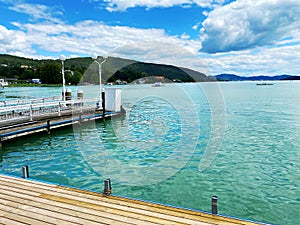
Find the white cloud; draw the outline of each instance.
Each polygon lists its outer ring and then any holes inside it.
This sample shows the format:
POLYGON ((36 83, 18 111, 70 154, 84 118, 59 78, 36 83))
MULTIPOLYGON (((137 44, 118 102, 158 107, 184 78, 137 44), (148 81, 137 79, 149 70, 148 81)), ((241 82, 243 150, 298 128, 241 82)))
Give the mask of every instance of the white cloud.
POLYGON ((157 29, 140 29, 123 26, 109 26, 100 22, 92 21, 83 21, 73 25, 47 23, 25 24, 14 23, 20 30, 10 30, 5 27, 0 25, 0 51, 4 53, 33 58, 45 58, 45 56, 39 56, 36 48, 48 53, 49 56, 57 54, 57 58, 63 51, 68 57, 75 56, 89 56, 93 53, 100 55, 109 54, 107 55, 122 57, 147 62, 168 64, 190 68, 209 74, 232 73, 245 76, 262 74, 267 75, 286 74, 297 74, 300 70, 299 57, 300 59, 300 46, 296 43, 292 46, 285 46, 282 44, 291 44, 289 39, 281 41, 279 45, 272 47, 257 47, 252 50, 236 51, 224 53, 212 54, 198 53, 202 45, 199 41, 168 35, 163 30, 157 29))
POLYGON ((182 58, 190 58, 192 54, 195 59, 197 53, 201 47, 200 42, 191 40, 185 33, 180 36, 170 36, 161 29, 140 29, 124 26, 110 26, 100 22, 88 20, 79 22, 73 25, 58 23, 43 23, 27 24, 13 23, 19 30, 9 30, 2 26, 0 27, 1 33, 0 39, 2 44, 0 48, 3 53, 20 55, 20 52, 26 53, 32 58, 34 54, 38 55, 37 49, 48 52, 52 55, 56 53, 58 55, 62 52, 72 55, 90 55, 93 53, 100 55, 113 53, 116 54, 116 49, 118 49, 118 55, 121 57, 150 62, 171 64, 184 66, 183 61, 190 64, 184 64, 188 67, 193 64, 190 59, 186 61, 182 58), (189 57, 185 54, 189 51, 189 57))
POLYGON ((226 73, 233 73, 245 76, 262 74, 269 75, 284 74, 297 74, 300 70, 299 60, 300 56, 300 47, 299 16, 295 11, 300 10, 298 1, 287 0, 284 8, 281 1, 259 1, 250 5, 239 0, 234 4, 232 3, 226 6, 219 6, 209 13, 204 25, 202 32, 205 38, 202 43, 198 40, 193 40, 185 33, 178 36, 170 36, 162 29, 141 29, 125 26, 110 26, 101 22, 89 20, 79 22, 75 24, 66 24, 56 19, 51 10, 47 7, 36 5, 32 6, 28 5, 15 6, 14 10, 21 10, 30 15, 33 20, 29 23, 12 22, 16 29, 10 29, 0 24, 0 52, 3 53, 33 58, 43 58, 47 55, 53 57, 58 56, 62 53, 68 56, 89 56, 93 53, 100 55, 106 54, 148 62, 169 64, 191 68, 211 74, 226 73), (213 54, 199 53, 202 45, 204 45, 202 50, 209 50, 215 52, 229 50, 226 52, 213 54), (40 14, 37 9, 47 13, 43 15, 40 14), (206 64, 211 72, 206 69, 206 64), (44 52, 43 56, 38 54, 44 52), (263 44, 268 46, 264 48, 263 44))
POLYGON ((0 26, 0 52, 3 53, 17 54, 18 55, 23 56, 22 52, 26 52, 29 54, 34 52, 31 47, 32 47, 30 43, 26 41, 26 35, 24 32, 20 31, 9 30, 5 27, 1 25, 0 26))
POLYGON ((202 24, 201 34, 202 40, 202 51, 210 53, 231 51, 232 50, 238 50, 249 49, 258 46, 272 45, 286 37, 294 37, 300 33, 300 1, 296 0, 275 0, 271 1, 257 0, 238 0, 236 1, 224 6, 217 7, 209 13, 207 18, 202 24))
POLYGON ((9 8, 9 9, 20 13, 29 15, 33 21, 41 21, 39 20, 54 22, 56 23, 60 22, 60 19, 59 19, 54 16, 58 16, 62 15, 62 12, 56 8, 52 8, 45 5, 37 4, 18 3, 10 7, 9 8))
POLYGON ((128 1, 120 0, 104 0, 104 1, 107 5, 106 9, 109 11, 123 11, 129 8, 138 7, 145 7, 148 9, 158 7, 164 8, 169 7, 177 6, 188 7, 193 5, 197 5, 201 7, 212 7, 223 3, 223 0, 132 0, 128 1))
POLYGON ((220 53, 211 55, 202 53, 205 63, 210 70, 212 75, 223 73, 231 73, 243 76, 269 75, 271 76, 284 74, 299 75, 300 67, 299 61, 300 55, 300 45, 295 46, 280 46, 272 48, 262 47, 257 48, 253 50, 247 50, 236 52, 220 53))

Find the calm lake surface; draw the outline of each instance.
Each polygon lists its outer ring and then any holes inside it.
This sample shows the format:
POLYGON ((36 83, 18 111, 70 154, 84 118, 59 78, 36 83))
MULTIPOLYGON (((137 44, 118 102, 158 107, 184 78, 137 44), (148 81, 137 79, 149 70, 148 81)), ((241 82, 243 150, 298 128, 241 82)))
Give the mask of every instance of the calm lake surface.
MULTIPOLYGON (((259 86, 254 82, 227 82, 229 83, 171 84, 155 88, 150 85, 122 85, 122 103, 127 112, 126 116, 111 119, 104 122, 89 123, 60 130, 52 131, 51 135, 41 134, 4 144, 1 154, 1 173, 21 176, 21 166, 29 165, 31 178, 101 192, 103 191, 103 181, 107 178, 112 178, 113 194, 210 212, 212 195, 218 195, 218 210, 221 214, 274 224, 299 224, 300 216, 300 82, 275 82, 274 85, 259 86)), ((0 93, 0 100, 47 97, 60 95, 61 88, 30 87, 32 88, 6 88, 4 93, 0 93)), ((97 97, 98 86, 86 86, 82 88, 86 97, 97 97)), ((75 95, 78 87, 70 87, 75 95)))

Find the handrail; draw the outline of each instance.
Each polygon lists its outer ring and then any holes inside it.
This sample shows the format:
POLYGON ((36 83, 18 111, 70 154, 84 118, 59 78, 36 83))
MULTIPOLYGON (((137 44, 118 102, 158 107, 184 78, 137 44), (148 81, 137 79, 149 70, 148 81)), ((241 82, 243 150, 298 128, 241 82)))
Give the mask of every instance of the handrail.
POLYGON ((0 107, 0 120, 5 121, 3 120, 8 120, 16 118, 25 117, 30 117, 30 120, 32 120, 34 115, 40 115, 52 113, 57 113, 59 117, 60 116, 62 111, 72 109, 74 106, 79 107, 81 111, 88 106, 95 106, 96 108, 96 102, 99 100, 96 98, 93 98, 89 99, 79 99, 75 100, 57 101, 51 101, 47 102, 22 104, 18 105, 13 105, 4 107, 0 107))

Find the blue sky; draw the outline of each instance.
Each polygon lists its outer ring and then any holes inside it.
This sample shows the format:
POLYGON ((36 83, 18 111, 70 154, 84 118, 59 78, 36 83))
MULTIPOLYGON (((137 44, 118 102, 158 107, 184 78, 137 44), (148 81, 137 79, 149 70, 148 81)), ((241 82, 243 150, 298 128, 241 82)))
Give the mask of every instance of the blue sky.
POLYGON ((90 56, 94 54, 116 56, 149 62, 169 64, 191 68, 212 75, 222 73, 233 73, 244 76, 290 74, 300 75, 300 0, 294 0, 178 0, 85 0, 63 1, 53 0, 49 1, 35 0, 0 0, 0 53, 9 54, 33 58, 58 58, 62 53, 67 57, 90 56))

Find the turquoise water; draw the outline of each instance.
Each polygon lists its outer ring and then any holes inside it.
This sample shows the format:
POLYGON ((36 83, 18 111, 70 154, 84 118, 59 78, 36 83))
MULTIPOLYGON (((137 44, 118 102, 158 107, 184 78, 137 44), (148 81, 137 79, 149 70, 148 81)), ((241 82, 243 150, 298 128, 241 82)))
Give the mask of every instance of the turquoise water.
MULTIPOLYGON (((219 83, 217 84, 173 84, 155 88, 148 85, 129 85, 122 87, 123 105, 127 112, 126 116, 115 118, 103 122, 91 123, 56 131, 52 131, 51 135, 41 134, 4 144, 2 152, 1 172, 21 176, 21 166, 29 165, 31 178, 102 192, 104 179, 111 177, 114 194, 184 207, 207 211, 211 211, 211 195, 218 195, 218 213, 236 217, 276 224, 299 224, 300 212, 300 104, 300 82, 277 82, 270 86, 258 86, 253 82, 219 83)), ((0 100, 10 98, 22 98, 45 97, 49 95, 59 95, 61 88, 7 88, 4 93, 0 93, 0 100)), ((97 87, 83 87, 86 96, 97 95, 97 87)), ((76 93, 77 87, 72 87, 72 91, 76 93)))

